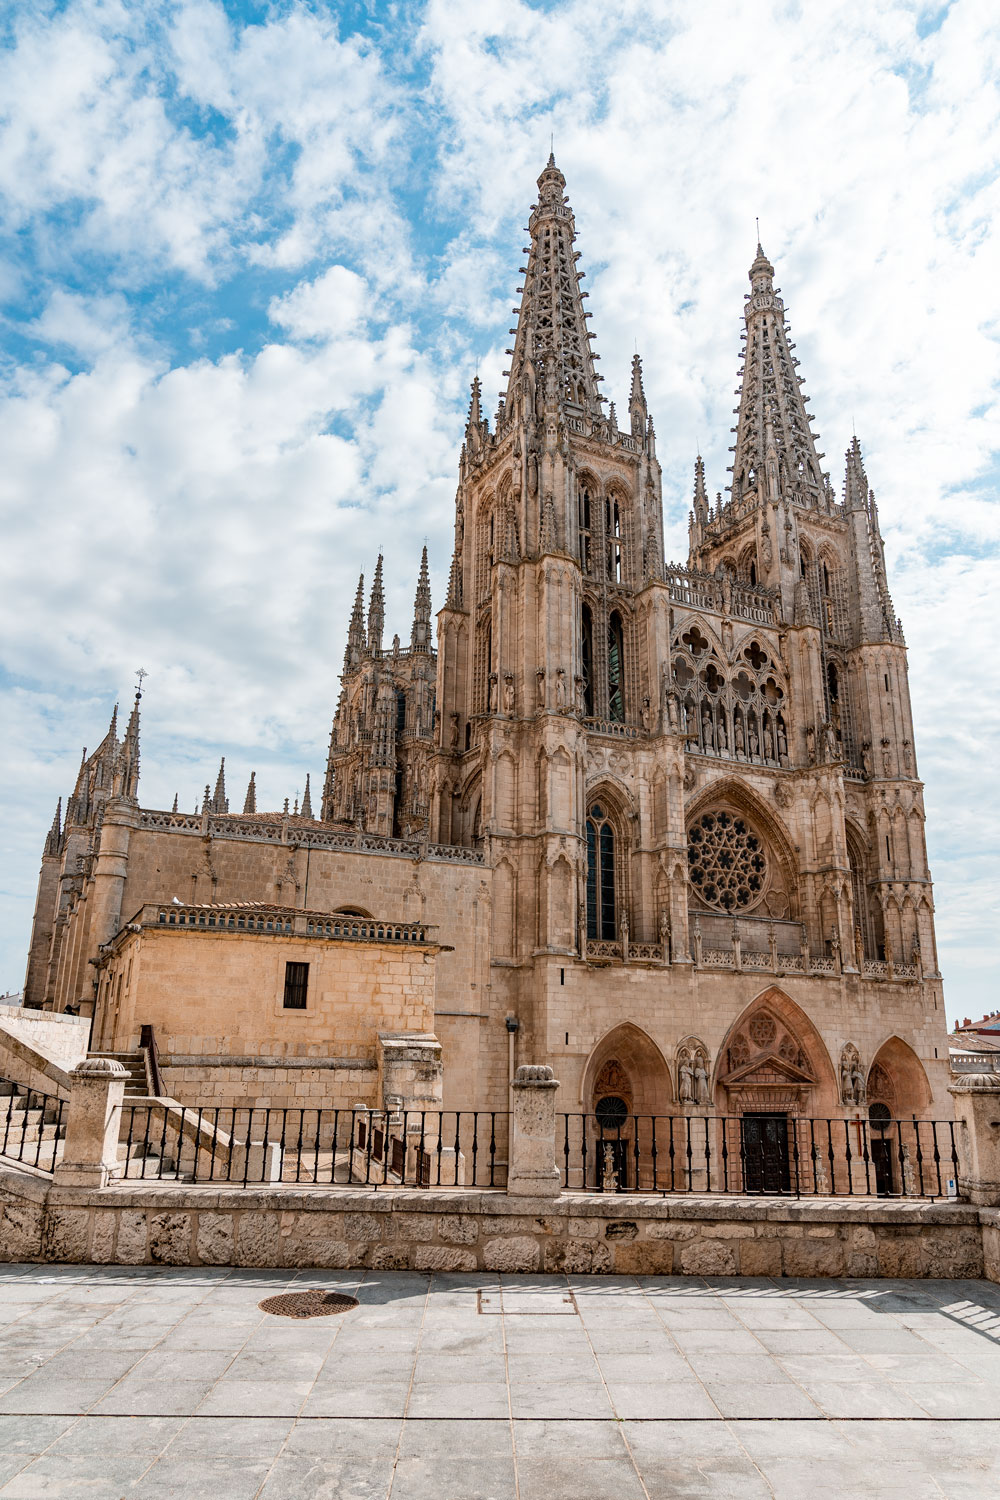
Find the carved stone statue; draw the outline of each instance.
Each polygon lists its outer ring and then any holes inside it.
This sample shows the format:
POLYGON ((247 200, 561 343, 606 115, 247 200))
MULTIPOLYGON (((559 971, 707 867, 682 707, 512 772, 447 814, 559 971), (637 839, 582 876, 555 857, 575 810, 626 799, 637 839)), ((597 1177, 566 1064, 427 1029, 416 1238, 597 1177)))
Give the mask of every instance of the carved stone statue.
POLYGON ((459 730, 459 716, 458 712, 452 712, 450 718, 451 718, 450 733, 450 748, 455 751, 458 748, 460 735, 459 730))
POLYGON ((488 684, 488 700, 487 711, 492 714, 496 708, 497 682, 497 674, 494 672, 489 675, 488 684))
POLYGON ((783 725, 779 722, 777 733, 778 758, 780 764, 786 765, 788 758, 788 750, 787 737, 783 725))
POLYGON ((881 753, 883 769, 883 773, 887 778, 891 773, 891 747, 889 739, 883 738, 881 742, 881 753))
POLYGON ((864 1075, 859 1060, 854 1063, 852 1074, 852 1088, 853 1102, 860 1107, 866 1103, 866 1087, 864 1075))
POLYGON ((556 702, 557 708, 561 710, 565 708, 566 704, 566 678, 565 669, 561 667, 557 669, 556 678, 556 702))
POLYGON ((808 725, 805 730, 807 760, 809 765, 816 765, 816 731, 814 726, 808 725))
POLYGON ((720 713, 717 738, 719 751, 724 752, 728 747, 728 742, 724 719, 720 713))
POLYGON ((544 669, 539 669, 536 673, 536 701, 539 708, 545 708, 545 673, 544 669))
POLYGON ((651 725, 651 708, 649 695, 644 695, 641 711, 641 718, 644 729, 648 732, 651 725))
POLYGON ((684 1104, 691 1104, 695 1103, 694 1083, 695 1073, 689 1056, 686 1051, 681 1054, 678 1066, 678 1090, 680 1102, 684 1104))
POLYGON ((708 1105, 710 1101, 709 1079, 704 1055, 700 1051, 696 1056, 694 1077, 696 1102, 700 1105, 708 1105))
POLYGON ((513 716, 515 705, 515 689, 513 675, 507 674, 504 679, 503 702, 503 709, 505 714, 509 716, 513 716))
POLYGON ((864 741, 861 748, 862 764, 866 778, 871 778, 873 769, 872 760, 871 745, 869 741, 864 741))

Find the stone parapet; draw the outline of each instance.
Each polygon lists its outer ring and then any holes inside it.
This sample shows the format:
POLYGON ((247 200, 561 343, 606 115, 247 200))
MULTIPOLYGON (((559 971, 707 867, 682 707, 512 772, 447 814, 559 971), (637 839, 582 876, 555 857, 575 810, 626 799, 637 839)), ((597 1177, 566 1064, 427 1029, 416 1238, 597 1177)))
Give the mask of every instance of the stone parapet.
POLYGON ((0 1257, 8 1261, 348 1268, 713 1276, 1000 1277, 1000 1213, 958 1203, 758 1199, 699 1196, 667 1199, 565 1193, 557 1200, 478 1190, 257 1189, 119 1184, 102 1189, 54 1184, 0 1169, 0 1257))

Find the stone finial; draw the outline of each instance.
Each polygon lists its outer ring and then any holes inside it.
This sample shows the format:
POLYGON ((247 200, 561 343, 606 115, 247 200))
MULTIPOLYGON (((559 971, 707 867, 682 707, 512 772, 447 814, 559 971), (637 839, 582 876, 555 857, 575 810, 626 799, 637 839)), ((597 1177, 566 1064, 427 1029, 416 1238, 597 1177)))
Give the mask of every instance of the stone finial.
POLYGON ((516 1071, 515 1078, 515 1083, 520 1084, 551 1085, 558 1086, 554 1078, 554 1070, 548 1065, 520 1065, 516 1071))
POLYGON ((128 1071, 121 1063, 114 1059, 100 1056, 89 1056, 74 1066, 70 1071, 71 1078, 106 1078, 111 1079, 128 1077, 128 1071))

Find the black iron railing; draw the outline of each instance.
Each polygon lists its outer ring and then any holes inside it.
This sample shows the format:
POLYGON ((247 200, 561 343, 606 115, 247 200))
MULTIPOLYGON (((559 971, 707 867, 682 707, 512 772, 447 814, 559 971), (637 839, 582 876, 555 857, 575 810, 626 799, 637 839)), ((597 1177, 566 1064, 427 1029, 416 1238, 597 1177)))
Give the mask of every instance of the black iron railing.
POLYGON ((865 1196, 936 1199, 955 1195, 958 1173, 954 1122, 911 1119, 873 1121, 758 1114, 738 1116, 692 1115, 662 1116, 624 1116, 620 1122, 580 1113, 558 1116, 557 1141, 563 1188, 594 1192, 667 1194, 700 1193, 790 1197, 865 1196))
POLYGON ((57 1159, 59 1144, 65 1132, 65 1102, 59 1098, 9 1081, 0 1082, 0 1156, 49 1172, 53 1170, 57 1159))
POLYGON ((499 1188, 506 1184, 508 1114, 500 1111, 373 1111, 369 1109, 182 1107, 147 1101, 123 1106, 119 1153, 124 1178, 251 1185, 280 1184, 329 1186, 462 1187, 499 1188))

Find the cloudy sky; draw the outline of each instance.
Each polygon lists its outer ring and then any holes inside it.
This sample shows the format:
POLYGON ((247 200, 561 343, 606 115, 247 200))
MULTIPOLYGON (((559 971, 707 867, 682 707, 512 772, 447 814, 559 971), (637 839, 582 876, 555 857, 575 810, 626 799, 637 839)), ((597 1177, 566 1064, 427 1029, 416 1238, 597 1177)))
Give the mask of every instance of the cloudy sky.
POLYGON ((725 486, 742 300, 759 215, 762 241, 777 269, 835 487, 854 425, 880 502, 896 603, 906 631, 949 1013, 977 1015, 997 1004, 998 504, 1000 40, 994 1, 777 3, 710 0, 440 0, 338 4, 13 0, 0 31, 0 537, 0 711, 3 727, 0 990, 20 987, 41 844, 58 796, 70 791, 82 746, 98 743, 116 698, 130 699, 136 668, 145 667, 142 802, 191 809, 224 752, 234 801, 255 767, 262 805, 276 807, 321 773, 354 583, 385 546, 390 630, 408 631, 421 542, 428 541, 436 606, 446 580, 457 456, 470 378, 478 367, 494 406, 535 180, 553 139, 577 219, 606 394, 625 403, 632 349, 642 352, 664 474, 668 558, 684 559, 693 456, 701 445, 712 491, 725 486))

